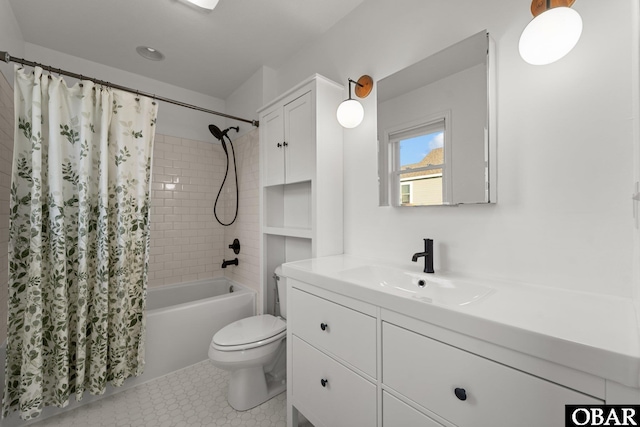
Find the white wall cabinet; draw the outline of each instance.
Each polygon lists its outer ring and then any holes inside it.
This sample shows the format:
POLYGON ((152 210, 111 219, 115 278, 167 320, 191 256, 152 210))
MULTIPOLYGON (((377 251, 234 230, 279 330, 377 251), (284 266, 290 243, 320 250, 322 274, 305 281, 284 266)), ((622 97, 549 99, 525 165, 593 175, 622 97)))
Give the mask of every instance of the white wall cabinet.
POLYGON ((365 426, 398 427, 457 427, 563 426, 565 404, 603 404, 604 398, 590 394, 589 386, 582 390, 574 388, 580 374, 590 381, 590 376, 549 362, 546 378, 523 371, 516 355, 513 360, 518 369, 490 359, 491 351, 486 343, 468 337, 461 341, 459 334, 386 309, 325 290, 320 282, 317 286, 288 278, 288 426, 298 426, 298 412, 302 413, 317 427, 365 426), (469 348, 459 348, 460 342, 466 342, 469 348), (433 331, 437 339, 427 335, 433 331), (489 349, 486 354, 478 349, 489 349))
POLYGON ((312 179, 314 172, 314 121, 312 115, 312 97, 311 88, 309 90, 280 108, 279 106, 265 116, 261 123, 264 127, 263 132, 265 144, 265 168, 264 181, 266 186, 298 182, 312 179))
POLYGON ((285 262, 320 256, 342 254, 343 247, 343 131, 336 119, 335 112, 344 95, 342 86, 319 75, 313 75, 259 110, 260 130, 260 151, 261 183, 260 187, 262 240, 261 253, 262 300, 257 308, 259 312, 274 312, 274 295, 275 283, 273 275, 274 268, 285 262))

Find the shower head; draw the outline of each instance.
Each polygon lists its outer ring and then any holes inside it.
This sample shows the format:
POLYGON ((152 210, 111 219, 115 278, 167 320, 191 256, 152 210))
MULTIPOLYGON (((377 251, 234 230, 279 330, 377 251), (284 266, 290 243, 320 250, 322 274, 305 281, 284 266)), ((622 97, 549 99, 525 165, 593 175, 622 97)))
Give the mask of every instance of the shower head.
POLYGON ((213 136, 222 141, 225 134, 216 125, 212 124, 210 124, 209 127, 210 132, 214 135, 213 136))
POLYGON ((215 125, 211 124, 210 126, 209 124, 209 129, 213 136, 220 140, 222 143, 223 141, 223 137, 227 135, 228 131, 233 129, 237 132, 239 132, 239 127, 230 127, 222 131, 215 125))

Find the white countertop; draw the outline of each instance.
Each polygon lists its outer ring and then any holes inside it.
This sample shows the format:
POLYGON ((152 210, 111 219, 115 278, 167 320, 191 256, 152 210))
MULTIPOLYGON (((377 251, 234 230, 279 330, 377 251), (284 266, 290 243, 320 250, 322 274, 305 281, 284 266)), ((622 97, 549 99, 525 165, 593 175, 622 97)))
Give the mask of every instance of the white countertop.
MULTIPOLYGON (((379 306, 467 335, 526 354, 579 370, 632 387, 640 387, 640 336, 635 308, 632 300, 628 299, 537 286, 471 279, 437 272, 431 277, 462 283, 480 284, 496 290, 489 295, 471 303, 461 306, 425 302, 387 291, 376 283, 359 283, 345 276, 344 271, 368 265, 381 265, 380 261, 345 255, 340 255, 282 264, 283 275, 350 297, 379 306)), ((421 274, 422 262, 409 266, 388 266, 421 274)))

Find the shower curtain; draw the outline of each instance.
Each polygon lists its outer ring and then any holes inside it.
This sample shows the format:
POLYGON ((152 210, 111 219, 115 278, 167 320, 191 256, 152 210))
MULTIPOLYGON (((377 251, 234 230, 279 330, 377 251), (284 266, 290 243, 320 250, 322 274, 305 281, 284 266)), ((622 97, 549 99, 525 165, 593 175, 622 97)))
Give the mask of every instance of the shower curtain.
POLYGON ((9 308, 5 390, 3 398, 3 415, 19 409, 21 419, 38 417, 44 405, 67 406, 71 394, 80 400, 85 389, 94 394, 104 393, 107 382, 119 387, 127 377, 141 375, 144 365, 145 302, 149 241, 149 183, 157 107, 151 99, 100 86, 87 81, 69 88, 62 78, 43 75, 42 69, 36 68, 31 74, 17 68, 15 75, 15 138, 12 182, 10 193, 9 260, 9 308))

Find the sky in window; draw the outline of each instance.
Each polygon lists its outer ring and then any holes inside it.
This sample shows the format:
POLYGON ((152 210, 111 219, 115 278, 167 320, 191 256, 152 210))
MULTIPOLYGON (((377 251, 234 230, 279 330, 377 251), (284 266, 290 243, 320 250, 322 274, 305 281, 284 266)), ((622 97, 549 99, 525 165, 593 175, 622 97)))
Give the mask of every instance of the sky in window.
POLYGON ((444 133, 441 131, 411 138, 400 141, 400 160, 401 166, 420 162, 426 155, 434 149, 443 147, 444 133))

